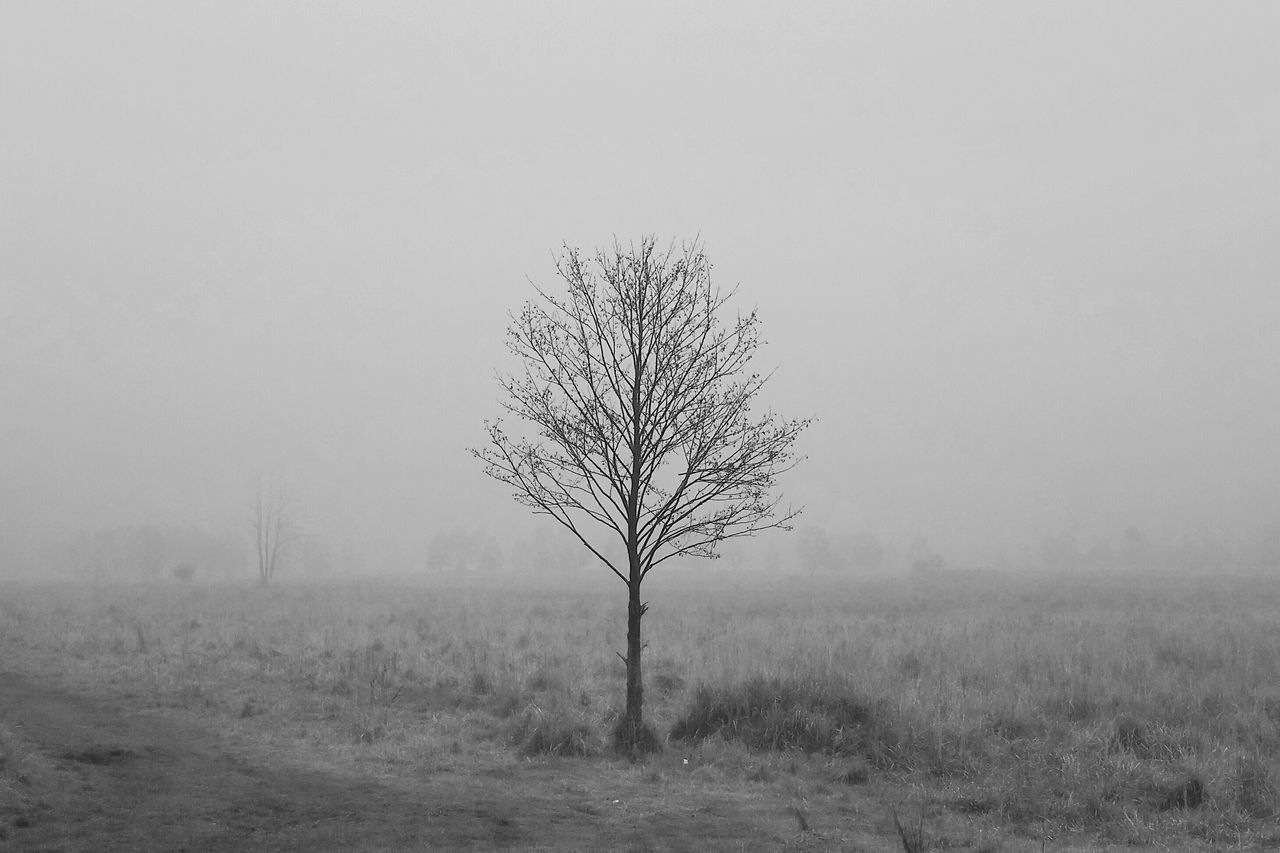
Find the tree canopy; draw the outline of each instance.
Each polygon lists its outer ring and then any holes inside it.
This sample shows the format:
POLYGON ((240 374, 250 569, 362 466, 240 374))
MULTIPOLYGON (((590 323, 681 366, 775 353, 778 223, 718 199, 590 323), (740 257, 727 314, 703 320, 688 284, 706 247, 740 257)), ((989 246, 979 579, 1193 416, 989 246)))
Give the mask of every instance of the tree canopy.
POLYGON ((754 416, 751 407, 769 376, 746 371, 760 343, 758 317, 754 310, 722 324, 720 316, 729 298, 712 286, 708 259, 699 245, 659 250, 652 236, 627 250, 618 245, 587 260, 578 250, 566 250, 556 267, 569 289, 565 297, 538 288, 540 300, 528 302, 509 324, 508 346, 525 371, 500 378, 507 412, 536 427, 536 437, 512 438, 500 421, 487 424, 490 446, 472 452, 486 464, 487 474, 513 487, 516 500, 560 522, 625 582, 630 574, 586 531, 583 520, 598 522, 638 558, 641 578, 657 565, 677 555, 714 556, 717 542, 789 524, 798 511, 778 511, 780 499, 770 495, 777 476, 795 465, 793 442, 810 421, 782 419, 770 413, 754 416))

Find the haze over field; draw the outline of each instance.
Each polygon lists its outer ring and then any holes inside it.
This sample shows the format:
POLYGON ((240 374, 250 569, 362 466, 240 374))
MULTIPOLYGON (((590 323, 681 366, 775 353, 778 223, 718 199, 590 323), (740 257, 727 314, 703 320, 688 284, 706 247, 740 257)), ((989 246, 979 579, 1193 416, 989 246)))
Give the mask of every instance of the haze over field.
POLYGON ((418 563, 433 533, 456 526, 524 531, 531 522, 464 450, 483 441, 482 420, 500 413, 494 368, 511 369, 502 344, 508 313, 554 279, 553 255, 564 241, 587 249, 656 232, 662 241, 702 238, 722 287, 740 286, 736 305, 759 308, 768 340, 759 366, 777 369, 767 396, 785 416, 819 418, 799 447, 810 459, 782 480, 784 495, 830 531, 869 529, 899 547, 920 536, 961 564, 1013 559, 1049 535, 1073 534, 1085 542, 1135 526, 1156 537, 1254 542, 1280 520, 1280 13, 1275 3, 1153 4, 742 5, 604 10, 594 4, 12 4, 0 12, 0 541, 145 523, 243 530, 259 475, 286 482, 307 525, 340 545, 418 563))

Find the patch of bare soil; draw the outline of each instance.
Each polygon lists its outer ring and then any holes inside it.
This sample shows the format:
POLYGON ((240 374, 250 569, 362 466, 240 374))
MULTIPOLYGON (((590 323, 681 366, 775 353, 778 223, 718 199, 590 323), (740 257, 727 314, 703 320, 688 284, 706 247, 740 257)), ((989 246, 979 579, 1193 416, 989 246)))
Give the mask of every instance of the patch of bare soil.
POLYGON ((389 779, 271 761, 228 735, 187 719, 155 712, 129 699, 80 695, 27 675, 0 671, 0 724, 5 760, 0 773, 0 849, 57 851, 446 850, 751 850, 892 849, 892 845, 851 846, 797 831, 795 819, 776 809, 765 815, 749 801, 694 793, 683 797, 599 790, 610 775, 608 765, 529 765, 509 774, 408 773, 389 779))

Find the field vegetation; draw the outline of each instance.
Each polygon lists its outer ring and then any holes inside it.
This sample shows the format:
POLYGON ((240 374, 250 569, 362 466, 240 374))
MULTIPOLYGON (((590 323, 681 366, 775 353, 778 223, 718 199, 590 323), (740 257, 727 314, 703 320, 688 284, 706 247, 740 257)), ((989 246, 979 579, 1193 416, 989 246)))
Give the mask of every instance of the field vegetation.
POLYGON ((198 717, 270 744, 288 742, 319 764, 362 764, 386 773, 421 763, 472 774, 556 762, 637 774, 654 786, 711 786, 744 791, 793 812, 798 830, 839 832, 861 820, 885 830, 895 810, 921 831, 925 845, 1014 850, 1019 840, 1058 846, 1154 844, 1179 848, 1280 843, 1280 582, 1270 577, 941 575, 923 583, 903 580, 740 582, 731 574, 672 572, 652 584, 645 680, 650 721, 664 742, 663 752, 634 765, 611 752, 625 670, 616 653, 625 647, 625 604, 604 579, 572 587, 438 588, 426 583, 353 582, 262 588, 189 582, 142 585, 7 584, 0 588, 0 643, 6 666, 61 679, 77 689, 141 698, 156 708, 198 717))

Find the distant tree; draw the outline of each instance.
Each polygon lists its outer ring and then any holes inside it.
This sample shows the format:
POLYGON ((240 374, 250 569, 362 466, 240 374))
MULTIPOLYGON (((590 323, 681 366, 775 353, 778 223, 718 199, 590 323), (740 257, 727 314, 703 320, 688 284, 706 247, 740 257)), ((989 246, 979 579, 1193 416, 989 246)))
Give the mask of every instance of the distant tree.
POLYGON ((1118 558, 1121 565, 1127 569, 1137 571, 1148 567, 1150 548, 1146 537, 1140 529, 1130 524, 1121 535, 1118 550, 1118 558))
POLYGON ((779 500, 770 496, 778 475, 796 464, 792 446, 809 421, 752 415, 751 408, 768 377, 747 370, 760 342, 756 312, 721 320, 727 298, 711 285, 711 266, 699 245, 659 250, 653 237, 634 245, 597 252, 591 260, 567 248, 556 267, 569 292, 561 297, 535 287, 540 297, 511 317, 507 347, 524 364, 522 374, 500 377, 506 411, 535 428, 537 438, 510 437, 499 420, 486 424, 489 445, 472 451, 490 476, 514 489, 515 500, 556 520, 627 586, 628 598, 626 673, 626 709, 615 735, 619 747, 633 753, 657 746, 642 720, 641 619, 648 607, 640 598, 641 582, 656 565, 684 555, 714 558, 720 541, 775 527, 787 528, 798 511, 778 511, 779 500), (606 542, 626 553, 622 563, 606 542))
POLYGON ((501 546, 493 536, 481 528, 470 530, 460 527, 453 527, 433 535, 428 546, 427 567, 437 571, 451 571, 463 573, 477 572, 488 575, 500 569, 503 563, 501 546))
POLYGON ((137 553, 138 567, 142 576, 149 580, 154 580, 162 577, 166 554, 166 545, 164 536, 161 530, 154 525, 147 525, 135 530, 137 553))
POLYGON ((1083 564, 1091 571, 1106 571, 1114 568, 1116 561, 1115 550, 1109 536, 1102 536, 1096 540, 1082 555, 1083 564))
POLYGON ((761 571, 771 574, 777 574, 782 570, 783 560, 777 542, 769 540, 763 543, 762 547, 758 549, 757 560, 757 566, 761 571))
POLYGON ((879 569, 884 561, 885 553, 883 545, 875 535, 865 530, 854 535, 850 544, 850 561, 855 568, 866 571, 879 569))
POLYGON ((1065 531, 1055 535, 1048 535, 1042 541, 1040 551, 1042 560, 1046 568, 1052 571, 1069 572, 1078 570, 1082 564, 1083 558, 1075 534, 1069 531, 1065 531))
POLYGON ((578 543, 561 536, 548 525, 537 525, 527 538, 511 548, 508 569, 519 572, 537 572, 547 575, 573 573, 595 558, 583 550, 578 543))
POLYGON ((1187 537, 1179 549, 1183 569, 1191 571, 1217 571, 1228 567, 1233 564, 1232 554, 1224 541, 1207 529, 1202 529, 1187 537))
POLYGON ((798 530, 795 538, 797 555, 802 568, 808 572, 832 572, 838 568, 840 562, 825 528, 815 525, 807 525, 798 530))
POLYGON ((178 562, 172 569, 172 573, 175 579, 182 581, 188 581, 193 577, 195 570, 193 566, 189 563, 183 562, 178 562))
POLYGON ((908 566, 912 574, 923 576, 937 575, 946 569, 946 562, 943 557, 935 552, 924 537, 916 537, 908 547, 905 555, 908 566))
POLYGON ((1251 568, 1265 568, 1272 569, 1280 567, 1280 520, 1276 520, 1260 529, 1246 547, 1245 561, 1251 568))
POLYGON ((274 577, 280 558, 292 542, 297 533, 297 529, 291 506, 280 483, 264 482, 263 478, 258 478, 251 527, 255 541, 260 583, 264 586, 268 585, 274 577))

